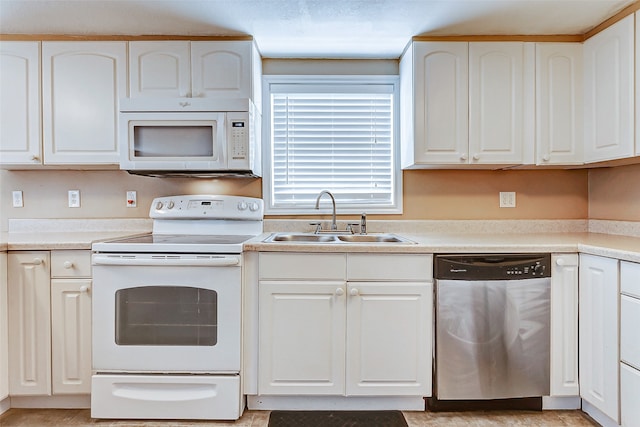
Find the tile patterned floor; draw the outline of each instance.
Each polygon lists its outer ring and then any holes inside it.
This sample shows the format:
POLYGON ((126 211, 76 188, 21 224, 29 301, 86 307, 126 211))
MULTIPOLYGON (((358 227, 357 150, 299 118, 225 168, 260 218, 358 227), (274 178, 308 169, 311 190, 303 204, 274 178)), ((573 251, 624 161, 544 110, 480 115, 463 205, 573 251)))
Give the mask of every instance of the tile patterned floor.
MULTIPOLYGON (((79 426, 104 427, 208 427, 212 426, 241 427, 268 427, 269 411, 246 411, 240 419, 234 422, 224 421, 151 421, 129 420, 96 420, 91 418, 89 409, 72 410, 50 409, 18 409, 14 408, 0 415, 0 427, 25 427, 66 426, 75 427, 79 426)), ((554 427, 593 427, 599 425, 581 411, 544 411, 540 412, 516 411, 433 412, 407 412, 403 413, 409 427, 426 427, 430 426, 445 427, 554 427)))

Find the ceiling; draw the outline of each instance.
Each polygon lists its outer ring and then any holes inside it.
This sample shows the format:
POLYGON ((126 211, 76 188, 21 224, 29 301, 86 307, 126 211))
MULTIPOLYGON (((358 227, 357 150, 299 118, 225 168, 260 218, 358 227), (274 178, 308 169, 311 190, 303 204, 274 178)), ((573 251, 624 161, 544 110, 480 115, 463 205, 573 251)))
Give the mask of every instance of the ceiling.
POLYGON ((473 35, 540 35, 583 34, 637 0, 327 0, 0 0, 0 34, 83 35, 150 35, 225 36, 253 35, 263 57, 280 58, 398 58, 412 36, 473 35))

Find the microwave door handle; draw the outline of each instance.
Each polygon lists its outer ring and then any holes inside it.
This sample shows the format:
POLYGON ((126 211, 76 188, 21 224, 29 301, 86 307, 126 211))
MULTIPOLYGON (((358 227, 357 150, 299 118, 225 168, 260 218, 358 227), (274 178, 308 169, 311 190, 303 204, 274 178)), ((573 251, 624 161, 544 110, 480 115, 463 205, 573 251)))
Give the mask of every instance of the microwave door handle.
POLYGON ((133 266, 195 266, 218 267, 227 267, 239 265, 239 258, 231 257, 200 258, 196 259, 166 258, 147 259, 127 258, 104 256, 93 256, 93 265, 133 266))

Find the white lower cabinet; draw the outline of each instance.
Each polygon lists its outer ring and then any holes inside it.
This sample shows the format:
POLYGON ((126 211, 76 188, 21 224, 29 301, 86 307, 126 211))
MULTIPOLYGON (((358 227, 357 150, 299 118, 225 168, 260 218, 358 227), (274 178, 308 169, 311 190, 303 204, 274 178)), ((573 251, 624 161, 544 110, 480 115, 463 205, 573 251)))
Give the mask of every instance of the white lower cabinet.
POLYGON ((580 397, 616 423, 620 422, 619 409, 619 377, 618 304, 619 294, 618 285, 619 281, 618 260, 590 255, 580 254, 579 308, 579 321, 580 397))
POLYGON ((552 254, 551 301, 551 331, 550 396, 579 396, 578 369, 578 254, 552 254))
POLYGON ((90 251, 15 251, 8 254, 8 293, 11 303, 9 307, 9 337, 10 395, 27 396, 59 394, 86 394, 90 392, 91 361, 90 356, 91 342, 90 281, 90 251))
POLYGON ((309 254, 261 253, 259 260, 259 355, 258 394, 263 395, 419 396, 431 395, 432 291, 431 255, 408 255, 404 264, 402 255, 374 255, 330 254, 309 254), (372 273, 390 261, 402 262, 394 268, 372 280, 372 273), (359 274, 364 258, 368 267, 366 276, 359 274), (385 277, 395 273, 400 277, 395 281, 385 277), (407 271, 419 273, 415 274, 407 276, 407 271))
MULTIPOLYGON (((9 395, 9 390, 8 349, 8 325, 7 282, 7 254, 4 252, 0 252, 0 402, 9 395)), ((2 413, 2 408, 0 408, 0 413, 2 413)))
POLYGON ((640 427, 640 332, 638 328, 640 324, 640 264, 621 261, 620 266, 620 378, 620 394, 621 424, 625 427, 640 427))

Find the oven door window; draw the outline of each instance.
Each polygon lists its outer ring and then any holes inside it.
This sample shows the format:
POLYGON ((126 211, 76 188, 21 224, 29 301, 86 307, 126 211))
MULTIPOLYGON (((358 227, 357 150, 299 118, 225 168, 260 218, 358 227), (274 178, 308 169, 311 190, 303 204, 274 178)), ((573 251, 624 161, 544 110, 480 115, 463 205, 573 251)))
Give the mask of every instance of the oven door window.
POLYGON ((117 345, 125 346, 129 345, 134 346, 146 345, 157 346, 216 346, 218 333, 217 310, 218 295, 216 291, 192 287, 172 286, 147 286, 117 290, 115 296, 115 340, 117 345))

